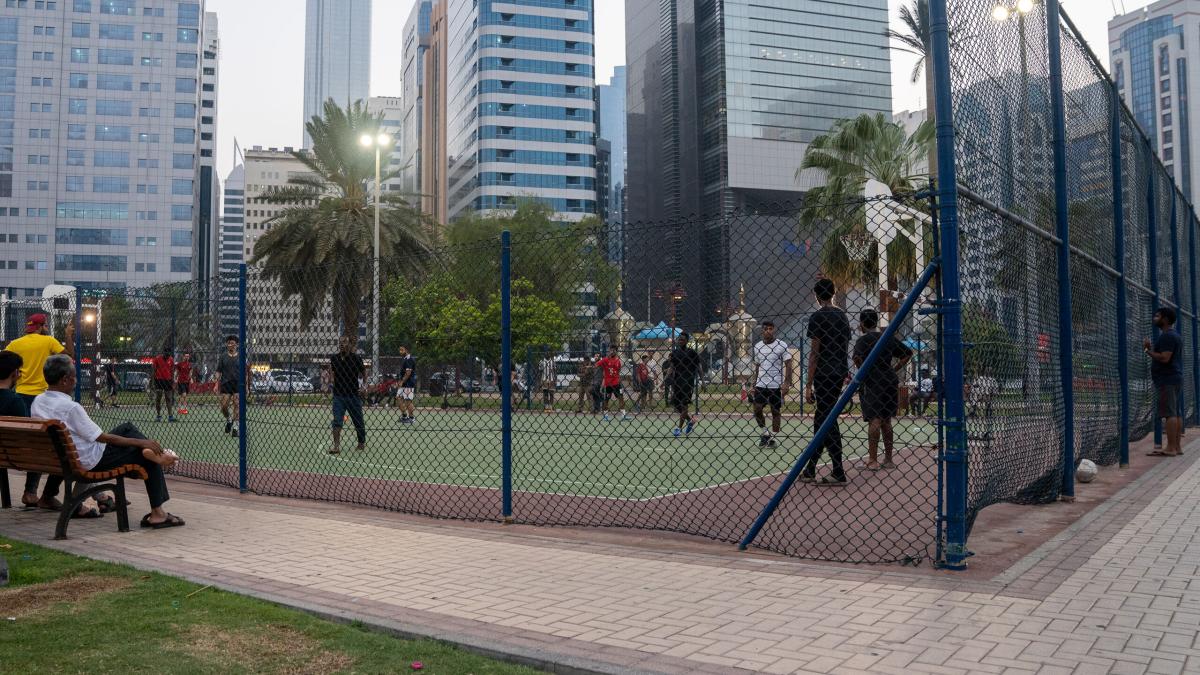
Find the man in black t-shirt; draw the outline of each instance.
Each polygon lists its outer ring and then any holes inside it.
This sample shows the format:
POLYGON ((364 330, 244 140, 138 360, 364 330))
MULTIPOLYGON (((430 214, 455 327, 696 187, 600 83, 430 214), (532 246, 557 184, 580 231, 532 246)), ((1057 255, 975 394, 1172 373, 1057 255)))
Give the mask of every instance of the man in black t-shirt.
POLYGON ((244 380, 238 351, 239 341, 236 336, 231 335, 226 338, 226 351, 219 356, 217 367, 217 381, 220 409, 225 421, 225 433, 237 437, 239 432, 237 427, 238 423, 239 407, 238 396, 244 395, 244 380))
POLYGON ((339 340, 339 351, 331 357, 330 368, 333 380, 333 395, 332 406, 333 418, 331 426, 333 443, 329 453, 333 455, 340 454, 340 439, 346 413, 348 413, 355 428, 358 443, 357 450, 364 450, 366 437, 361 394, 361 381, 365 373, 365 367, 362 359, 354 352, 350 338, 343 335, 339 340))
MULTIPOLYGON (((830 279, 820 279, 813 289, 820 308, 810 318, 807 335, 811 342, 806 393, 807 402, 814 404, 814 433, 822 426, 839 399, 848 371, 847 355, 851 333, 848 319, 845 312, 833 304, 835 286, 830 279)), ((842 439, 836 420, 830 430, 805 467, 800 480, 828 486, 839 486, 848 483, 842 460, 842 439), (823 452, 828 452, 832 465, 832 473, 818 480, 816 476, 817 463, 823 452)))
POLYGON ((1162 332, 1153 343, 1148 338, 1143 342, 1144 350, 1151 359, 1151 377, 1157 393, 1158 410, 1157 417, 1164 420, 1167 439, 1167 448, 1155 449, 1146 454, 1153 456, 1180 456, 1182 452, 1181 445, 1184 412, 1182 395, 1183 375, 1183 340, 1175 327, 1177 316, 1173 308, 1163 307, 1155 313, 1153 318, 1154 326, 1162 332))
POLYGON ((695 395, 695 385, 700 373, 701 361, 698 353, 688 346, 689 335, 681 332, 674 347, 664 366, 664 371, 670 379, 670 403, 679 416, 677 424, 672 433, 676 438, 691 433, 695 426, 695 421, 689 411, 695 395))
POLYGON ((402 358, 399 367, 398 400, 398 406, 401 412, 401 423, 410 424, 414 422, 414 401, 416 389, 416 360, 404 345, 399 348, 399 353, 402 358))

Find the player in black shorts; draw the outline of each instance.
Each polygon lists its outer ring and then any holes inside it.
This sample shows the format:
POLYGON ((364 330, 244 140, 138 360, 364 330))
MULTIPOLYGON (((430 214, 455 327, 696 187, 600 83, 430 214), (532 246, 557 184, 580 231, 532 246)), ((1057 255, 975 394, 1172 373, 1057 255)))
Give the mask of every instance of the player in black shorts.
POLYGON ((761 325, 763 339, 754 345, 753 360, 755 368, 754 389, 751 398, 755 418, 760 434, 760 447, 776 447, 776 437, 781 431, 783 402, 790 390, 793 374, 790 347, 783 341, 775 338, 775 324, 771 321, 764 321, 761 325), (765 410, 768 406, 771 411, 772 423, 769 430, 766 425, 765 410))
POLYGON ((225 433, 237 436, 239 432, 237 428, 239 411, 238 396, 242 394, 242 373, 239 366, 238 345, 238 338, 231 335, 226 338, 226 352, 220 355, 217 367, 218 389, 220 396, 220 408, 225 420, 225 433))
POLYGON ((690 412, 692 403, 695 397, 696 383, 700 373, 700 358, 698 353, 688 346, 689 335, 682 332, 677 339, 676 345, 664 365, 664 372, 671 380, 670 403, 679 416, 677 423, 672 433, 675 438, 692 432, 695 426, 695 420, 690 412))
MULTIPOLYGON (((893 418, 897 415, 899 402, 899 372, 905 368, 912 356, 912 351, 893 336, 880 353, 872 368, 863 379, 860 397, 863 419, 869 423, 868 440, 869 460, 867 470, 875 471, 881 468, 877 456, 879 440, 882 435, 885 451, 885 457, 882 468, 889 469, 895 466, 893 458, 893 418)), ((879 315, 874 309, 864 309, 860 314, 860 328, 864 334, 857 340, 853 350, 853 359, 856 366, 861 367, 866 358, 882 337, 882 333, 879 329, 879 315)))

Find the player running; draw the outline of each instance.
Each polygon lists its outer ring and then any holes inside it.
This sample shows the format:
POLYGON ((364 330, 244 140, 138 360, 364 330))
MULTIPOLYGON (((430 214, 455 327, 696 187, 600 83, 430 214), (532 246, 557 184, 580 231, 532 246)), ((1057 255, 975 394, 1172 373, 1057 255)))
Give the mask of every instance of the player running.
POLYGON ((624 422, 633 419, 625 410, 625 404, 624 395, 621 384, 621 372, 622 364, 618 354, 617 347, 610 347, 608 356, 597 362, 597 368, 602 372, 603 420, 608 421, 612 419, 609 415, 610 400, 615 397, 618 401, 619 419, 624 422))
POLYGON ((188 398, 190 391, 190 385, 194 380, 193 369, 194 365, 192 361, 190 352, 184 352, 179 362, 175 364, 175 383, 176 391, 179 403, 178 414, 183 415, 188 414, 188 398))
POLYGON ((236 438, 238 436, 239 406, 238 396, 242 394, 243 374, 239 366, 238 346, 239 342, 236 336, 231 335, 226 338, 226 352, 219 357, 217 368, 217 379, 220 410, 225 420, 224 433, 229 434, 236 438))
POLYGON ((781 432, 781 414, 783 402, 789 392, 793 374, 793 366, 790 356, 790 348, 784 341, 775 339, 775 324, 771 321, 765 321, 761 324, 762 330, 762 340, 755 344, 753 354, 755 369, 755 382, 752 400, 754 414, 760 433, 760 447, 776 447, 776 436, 781 432), (772 423, 770 430, 766 428, 765 409, 768 405, 771 409, 772 423))
POLYGON ((157 422, 162 422, 162 405, 165 397, 169 422, 175 422, 174 411, 174 368, 175 364, 171 348, 168 346, 164 346, 162 353, 152 359, 154 397, 157 422))
POLYGON ((398 406, 401 412, 401 423, 412 425, 415 421, 415 414, 414 401, 416 389, 416 361, 406 347, 402 346, 398 350, 401 357, 398 396, 399 401, 398 406))
POLYGON ((695 426, 695 421, 690 412, 695 395, 695 388, 700 372, 701 362, 699 354, 688 346, 689 337, 687 333, 680 333, 675 346, 664 365, 664 372, 670 383, 670 403, 679 416, 677 423, 672 433, 677 438, 685 434, 690 435, 695 426))

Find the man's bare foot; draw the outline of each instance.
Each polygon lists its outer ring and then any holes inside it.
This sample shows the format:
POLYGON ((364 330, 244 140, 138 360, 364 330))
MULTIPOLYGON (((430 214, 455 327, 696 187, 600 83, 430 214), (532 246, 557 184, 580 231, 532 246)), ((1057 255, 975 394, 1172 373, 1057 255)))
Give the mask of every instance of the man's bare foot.
POLYGON ((142 449, 143 457, 165 468, 169 468, 178 462, 178 455, 173 451, 168 449, 164 449, 161 454, 148 449, 142 449))
POLYGON ((876 460, 872 460, 867 463, 866 469, 870 471, 878 471, 880 468, 879 462, 876 460))
POLYGON ((365 443, 359 443, 356 448, 359 452, 365 450, 365 443))
POLYGON ((884 461, 883 466, 882 464, 883 469, 892 469, 896 467, 895 462, 889 458, 884 461))
POLYGON ((36 507, 39 503, 39 499, 36 493, 24 493, 21 498, 22 505, 29 507, 36 507))

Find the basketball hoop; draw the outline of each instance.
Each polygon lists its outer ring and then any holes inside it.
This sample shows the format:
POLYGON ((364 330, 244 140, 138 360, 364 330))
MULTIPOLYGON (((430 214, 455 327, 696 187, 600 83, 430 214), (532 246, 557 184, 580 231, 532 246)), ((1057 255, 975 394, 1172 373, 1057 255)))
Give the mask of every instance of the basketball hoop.
POLYGON ((839 237, 839 238, 850 260, 856 262, 865 262, 870 256, 872 247, 877 241, 870 235, 863 232, 853 232, 839 237))

